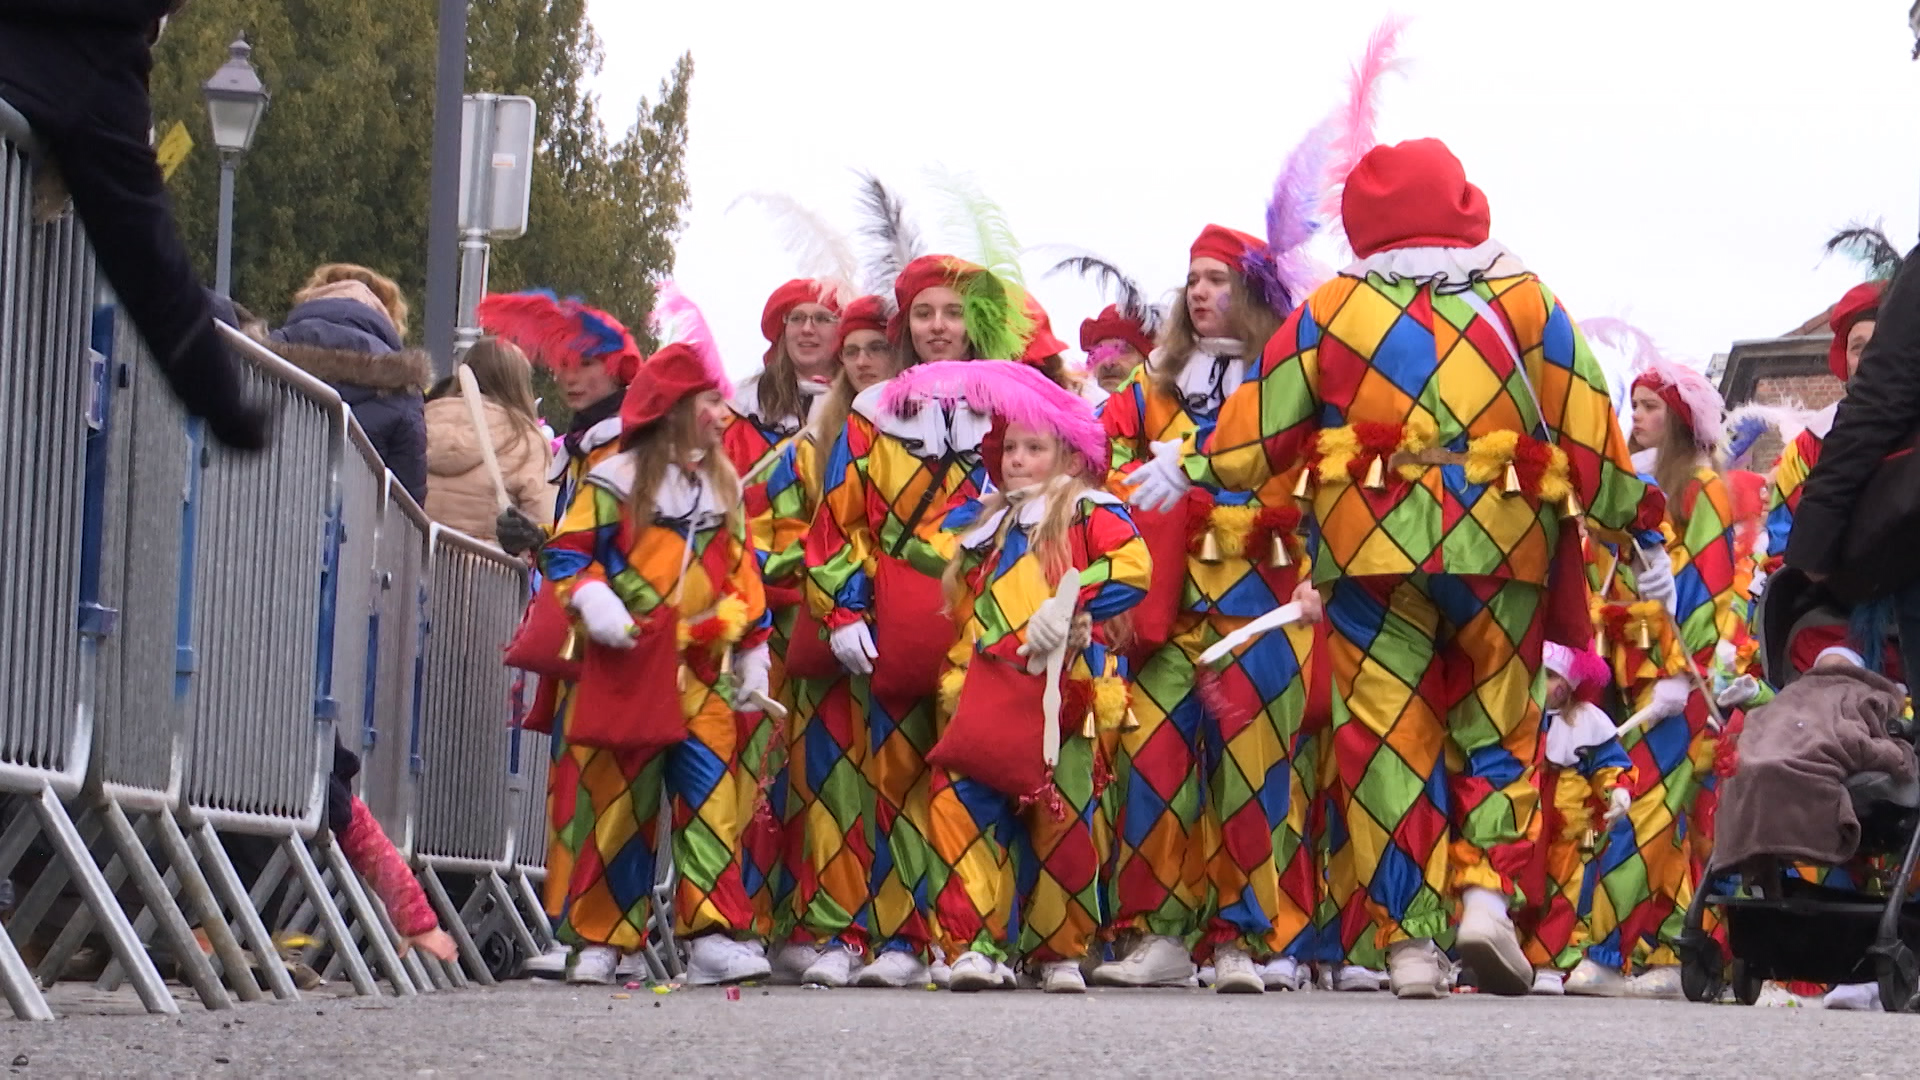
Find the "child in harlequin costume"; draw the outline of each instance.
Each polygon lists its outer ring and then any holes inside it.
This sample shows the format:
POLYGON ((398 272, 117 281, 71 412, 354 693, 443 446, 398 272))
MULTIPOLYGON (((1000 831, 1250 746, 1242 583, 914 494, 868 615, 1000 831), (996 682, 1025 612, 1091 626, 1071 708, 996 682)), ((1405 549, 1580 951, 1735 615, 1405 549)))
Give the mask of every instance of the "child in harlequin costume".
MULTIPOLYGON (((820 621, 803 604, 786 631, 783 684, 775 689, 789 710, 782 862, 794 888, 785 909, 776 909, 776 939, 787 943, 775 958, 775 978, 783 975, 782 953, 811 952, 812 958, 798 977, 805 983, 842 988, 850 983, 865 952, 871 899, 873 793, 865 774, 868 679, 848 673, 830 651, 820 621)), ((827 451, 847 420, 855 395, 891 376, 895 352, 885 336, 886 303, 878 296, 855 299, 842 314, 836 339, 840 370, 806 426, 785 446, 764 482, 768 510, 753 522, 756 541, 767 552, 763 565, 769 592, 805 584, 805 535, 822 500, 827 451)), ((780 613, 775 612, 776 635, 780 633, 780 613)))
POLYGON ((663 286, 655 314, 689 320, 688 343, 668 345, 646 362, 623 402, 621 451, 593 468, 541 557, 542 567, 587 639, 580 675, 555 720, 556 744, 565 744, 567 760, 554 769, 568 785, 555 791, 553 815, 558 838, 548 865, 547 907, 560 939, 576 947, 574 977, 585 967, 610 977, 618 952, 643 946, 659 852, 655 848, 663 790, 670 800, 672 854, 680 876, 673 913, 678 933, 690 941, 688 974, 698 984, 767 976, 766 957, 740 939, 752 932, 753 913, 741 880, 738 847, 745 824, 736 790, 740 727, 734 708, 768 691, 768 622, 758 560, 739 506, 739 481, 718 447, 727 383, 710 339, 685 300, 663 286), (678 685, 678 695, 658 696, 667 685, 678 685))
POLYGON ((1458 949, 1488 992, 1527 994, 1534 975, 1508 917, 1517 875, 1530 861, 1539 793, 1533 775, 1542 730, 1538 679, 1551 562, 1562 545, 1562 517, 1584 506, 1591 527, 1617 530, 1657 519, 1662 500, 1635 475, 1597 363, 1553 293, 1490 236, 1487 202, 1443 143, 1420 140, 1370 150, 1347 177, 1341 197, 1345 230, 1359 261, 1313 292, 1267 345, 1254 379, 1229 399, 1199 455, 1157 463, 1134 497, 1152 505, 1196 480, 1251 491, 1311 461, 1310 493, 1320 537, 1312 572, 1324 595, 1334 693, 1332 745, 1336 799, 1356 881, 1339 923, 1348 941, 1369 933, 1388 953, 1393 988, 1400 997, 1435 998, 1448 991, 1437 939, 1448 935, 1459 899, 1458 949))
POLYGON ((1536 971, 1533 994, 1561 995, 1564 973, 1578 961, 1585 942, 1580 911, 1586 867, 1596 835, 1626 814, 1632 800, 1627 780, 1630 763, 1615 734, 1615 724, 1600 706, 1600 699, 1611 678, 1606 662, 1591 651, 1572 649, 1549 640, 1543 647, 1546 731, 1539 780, 1542 798, 1541 840, 1535 847, 1535 865, 1523 880, 1528 904, 1514 914, 1524 948, 1536 971))
POLYGON ((1699 372, 1656 358, 1633 383, 1634 437, 1640 459, 1668 498, 1661 530, 1630 547, 1597 550, 1598 636, 1628 707, 1635 711, 1622 740, 1633 763, 1631 814, 1614 825, 1591 871, 1596 880, 1590 918, 1592 944, 1564 987, 1569 994, 1679 996, 1678 971, 1670 943, 1679 931, 1709 842, 1716 739, 1711 730, 1709 704, 1697 688, 1723 658, 1722 643, 1743 639, 1745 603, 1735 588, 1736 555, 1729 490, 1716 470, 1716 449, 1723 426, 1719 396, 1699 372), (1624 972, 1639 957, 1650 967, 1629 987, 1624 972))
MULTIPOLYGON (((952 498, 977 496, 987 482, 979 451, 992 419, 963 405, 922 410, 909 419, 892 416, 879 407, 884 384, 860 393, 825 459, 820 509, 809 528, 804 547, 809 605, 828 633, 830 648, 850 674, 869 678, 865 772, 875 797, 869 938, 876 959, 859 974, 860 986, 922 986, 929 980, 935 855, 928 843, 930 774, 924 757, 934 744, 938 673, 957 630, 943 613, 939 584, 905 562, 905 549, 917 532, 936 527, 940 512, 952 498)), ((1020 294, 987 270, 949 255, 918 258, 904 268, 895 283, 896 312, 889 324, 905 367, 922 361, 1020 357, 1031 326, 1020 294)))
POLYGON ((960 403, 997 419, 984 456, 995 490, 947 511, 938 530, 909 544, 910 557, 921 569, 940 573, 961 632, 949 651, 951 666, 942 676, 943 732, 933 751, 931 842, 948 875, 936 890, 937 929, 952 960, 951 990, 966 991, 1007 986, 1007 963, 1025 961, 1048 992, 1085 992, 1080 968, 1101 923, 1102 832, 1097 827, 1099 794, 1108 772, 1098 737, 1100 728, 1118 726, 1126 709, 1126 683, 1106 625, 1145 596, 1149 557, 1120 500, 1097 486, 1105 478, 1106 440, 1089 404, 1030 367, 995 361, 923 364, 902 374, 887 387, 882 406, 898 412, 960 403), (1049 676, 1060 679, 1050 715, 1045 699, 1049 676))
MULTIPOLYGON (((722 435, 722 449, 743 481, 745 506, 751 523, 770 521, 767 478, 770 470, 832 384, 841 303, 838 286, 816 279, 795 279, 774 290, 762 310, 761 330, 768 343, 762 370, 742 384, 729 406, 732 416, 722 435)), ((777 720, 763 711, 743 735, 737 785, 750 821, 742 846, 743 878, 754 904, 756 933, 773 940, 779 912, 787 906, 793 885, 781 862, 790 791, 783 775, 794 719, 777 720)), ((767 576, 767 598, 774 629, 770 644, 774 662, 771 685, 784 702, 786 644, 803 597, 798 578, 791 569, 782 577, 767 576)), ((793 982, 818 958, 817 951, 797 942, 775 950, 772 960, 777 982, 793 982)), ((755 534, 763 564, 773 549, 765 532, 755 534)))
MULTIPOLYGON (((1093 972, 1096 983, 1123 986, 1183 985, 1195 973, 1189 951, 1202 943, 1213 946, 1218 990, 1260 993, 1271 970, 1276 986, 1295 987, 1308 949, 1316 900, 1311 846, 1303 841, 1313 770, 1294 758, 1305 735, 1306 677, 1314 630, 1301 626, 1260 636, 1239 650, 1221 683, 1254 707, 1228 725, 1207 709, 1196 686, 1195 664, 1201 652, 1242 625, 1288 602, 1302 583, 1291 476, 1281 473, 1242 493, 1207 483, 1186 494, 1170 512, 1145 511, 1140 526, 1155 556, 1153 592, 1136 616, 1134 725, 1122 730, 1109 806, 1115 833, 1108 928, 1124 955, 1093 972)), ((1121 485, 1183 438, 1212 429, 1222 403, 1236 390, 1282 313, 1246 266, 1269 255, 1266 240, 1210 224, 1192 244, 1186 297, 1171 315, 1161 346, 1106 403, 1101 416, 1113 448, 1115 482, 1121 485)))

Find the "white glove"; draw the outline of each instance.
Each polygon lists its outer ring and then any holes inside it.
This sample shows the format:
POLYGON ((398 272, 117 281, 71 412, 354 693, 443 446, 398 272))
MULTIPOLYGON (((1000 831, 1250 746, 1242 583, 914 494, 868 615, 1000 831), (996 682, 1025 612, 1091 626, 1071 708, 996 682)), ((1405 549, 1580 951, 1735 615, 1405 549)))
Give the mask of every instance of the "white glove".
POLYGON ((1623 787, 1615 787, 1610 792, 1608 798, 1608 808, 1603 815, 1603 824, 1610 827, 1629 812, 1632 802, 1631 792, 1623 787))
POLYGON ((835 656, 849 673, 860 675, 870 675, 873 670, 872 662, 877 656, 877 650, 866 622, 862 619, 830 631, 829 645, 835 656))
POLYGON ((571 594, 571 605, 579 614, 589 637, 595 642, 606 647, 624 649, 633 648, 636 627, 626 606, 606 583, 598 581, 588 581, 576 587, 571 594))
POLYGON ((1768 572, 1763 571, 1755 571, 1749 589, 1749 597, 1757 602, 1763 597, 1769 578, 1768 572))
POLYGON ((1620 734, 1684 712, 1692 689, 1692 683, 1684 677, 1670 676, 1659 680, 1654 684, 1649 703, 1618 729, 1620 734))
POLYGON ((763 643, 747 650, 734 652, 732 668, 736 684, 733 704, 736 709, 748 709, 754 694, 768 695, 770 683, 770 652, 767 644, 763 643))
POLYGON ((1017 654, 1023 657, 1043 659, 1065 645, 1072 623, 1073 607, 1058 604, 1054 598, 1048 598, 1027 622, 1025 643, 1018 648, 1017 654))
POLYGON ((1192 486, 1182 464, 1182 440, 1175 439, 1151 443, 1152 457, 1123 482, 1132 489, 1128 498, 1132 505, 1148 510, 1165 511, 1175 505, 1192 486))
POLYGON ((1676 605, 1676 593, 1670 556, 1663 546, 1639 549, 1638 563, 1635 569, 1635 578, 1639 595, 1643 600, 1658 601, 1671 613, 1676 605))
POLYGON ((1735 679, 1717 695, 1716 702, 1723 709, 1734 709, 1743 708, 1760 695, 1759 683, 1753 675, 1742 675, 1735 679))

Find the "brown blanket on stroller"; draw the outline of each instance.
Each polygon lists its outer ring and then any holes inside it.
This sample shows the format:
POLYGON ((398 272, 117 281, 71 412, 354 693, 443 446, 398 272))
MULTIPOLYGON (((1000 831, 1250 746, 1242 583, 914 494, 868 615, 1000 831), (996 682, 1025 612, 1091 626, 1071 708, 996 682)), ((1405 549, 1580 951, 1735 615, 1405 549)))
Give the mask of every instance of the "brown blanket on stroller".
POLYGON ((1852 665, 1822 663, 1781 692, 1771 703, 1748 714, 1738 744, 1738 767, 1722 786, 1717 813, 1713 868, 1733 867, 1759 855, 1832 864, 1851 859, 1858 847, 1861 829, 1845 784, 1849 775, 1881 771, 1904 781, 1916 775, 1914 747, 1890 735, 1888 724, 1902 713, 1906 701, 1895 682, 1852 665))

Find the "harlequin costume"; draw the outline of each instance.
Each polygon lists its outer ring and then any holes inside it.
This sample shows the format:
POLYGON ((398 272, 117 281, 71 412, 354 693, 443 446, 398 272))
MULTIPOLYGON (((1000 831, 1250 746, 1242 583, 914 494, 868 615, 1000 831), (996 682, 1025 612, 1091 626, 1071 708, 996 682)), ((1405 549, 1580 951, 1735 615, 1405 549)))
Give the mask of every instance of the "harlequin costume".
MULTIPOLYGON (((1080 475, 1064 475, 1014 493, 964 500, 945 514, 937 530, 909 543, 908 556, 922 571, 935 576, 957 561, 961 594, 952 606, 960 629, 941 680, 942 734, 932 753, 931 841, 944 879, 933 882, 939 935, 954 964, 953 989, 980 989, 993 983, 993 965, 1022 960, 1044 970, 1049 990, 1084 990, 1078 967, 1101 926, 1102 833, 1097 826, 1099 796, 1108 772, 1097 733, 1121 724, 1128 699, 1122 664, 1105 625, 1139 602, 1148 588, 1148 556, 1121 500, 1087 483, 1105 480, 1106 440, 1089 404, 1032 369, 993 360, 924 364, 895 378, 883 396, 883 408, 936 408, 958 404, 996 418, 996 433, 1012 421, 1059 438, 1062 463, 1081 462, 1080 475), (1057 761, 1045 762, 1044 655, 1021 655, 1034 641, 1031 620, 1048 607, 1062 630, 1075 610, 1091 619, 1084 647, 1063 647, 1061 706, 1054 717, 1057 761), (1061 565, 1050 565, 1039 529, 1061 499, 1072 500, 1061 565), (1067 568, 1079 571, 1077 592, 1060 608, 1055 589, 1067 568)), ((1001 486, 997 440, 990 440, 983 457, 997 489, 1001 486)))
MULTIPOLYGON (((731 701, 730 665, 764 646, 769 630, 757 556, 738 508, 721 505, 704 470, 673 465, 658 482, 651 522, 632 522, 626 504, 635 476, 635 457, 622 453, 595 466, 540 558, 563 603, 584 613, 586 592, 609 589, 627 611, 639 637, 630 651, 588 645, 580 681, 563 702, 555 722, 556 744, 566 746, 553 771, 555 840, 548 857, 547 910, 562 941, 636 950, 644 944, 660 852, 655 849, 663 790, 671 801, 673 860, 679 873, 673 918, 679 934, 695 938, 696 965, 705 944, 724 943, 751 932, 753 914, 740 874, 738 847, 746 823, 736 789, 740 726, 731 701), (631 687, 632 664, 665 656, 664 675, 631 687), (678 684, 677 701, 648 693, 669 679, 678 684)), ((649 358, 628 393, 620 415, 625 433, 643 433, 688 396, 727 386, 711 350, 676 343, 649 358)))
MULTIPOLYGON (((1530 860, 1538 797, 1533 775, 1541 728, 1537 684, 1550 566, 1561 543, 1563 516, 1584 507, 1591 526, 1616 530, 1657 519, 1662 500, 1635 476, 1599 367, 1554 294, 1490 236, 1487 204, 1443 143, 1421 140, 1369 151, 1345 182, 1341 213, 1358 261, 1310 295, 1267 346, 1254 381, 1227 402, 1202 456, 1188 459, 1193 479, 1251 491, 1307 462, 1319 544, 1313 572, 1325 596, 1334 685, 1334 784, 1357 889, 1342 901, 1341 933, 1348 943, 1370 933, 1381 946, 1447 935, 1455 896, 1464 894, 1481 956, 1468 958, 1494 989, 1524 994, 1531 975, 1486 897, 1516 895, 1515 876, 1530 860)), ((1435 979, 1438 965, 1408 963, 1409 978, 1435 979)), ((1400 950, 1392 956, 1397 993, 1402 990, 1400 950)))
MULTIPOLYGON (((1606 662, 1594 653, 1549 642, 1543 647, 1543 667, 1568 683, 1572 695, 1564 707, 1547 711, 1542 759, 1538 775, 1542 799, 1540 839, 1535 848, 1535 861, 1522 881, 1528 903, 1514 914, 1529 961, 1538 969, 1556 972, 1571 969, 1579 960, 1587 938, 1581 911, 1587 866, 1615 789, 1628 789, 1629 759, 1615 735, 1615 723, 1599 705, 1611 675, 1606 662)), ((1557 991, 1560 980, 1554 976, 1545 982, 1557 991)))
MULTIPOLYGON (((864 955, 870 912, 870 880, 873 868, 873 792, 865 773, 869 679, 847 673, 826 647, 823 624, 804 605, 785 614, 774 611, 775 650, 785 663, 775 693, 789 709, 786 771, 774 788, 776 809, 783 810, 782 864, 793 889, 787 905, 775 909, 776 938, 823 946, 835 942, 864 955)), ((768 512, 753 519, 756 541, 766 552, 762 568, 771 594, 782 588, 802 589, 806 580, 805 538, 822 500, 826 456, 836 433, 817 430, 818 417, 785 445, 765 480, 768 512)), ((857 330, 884 332, 887 313, 882 298, 868 296, 849 304, 839 324, 839 342, 857 330)), ((816 975, 837 983, 838 977, 815 971, 816 975)))
MULTIPOLYGON (((1633 805, 1628 817, 1615 823, 1590 872, 1595 880, 1590 917, 1592 943, 1585 957, 1605 972, 1621 972, 1638 958, 1657 968, 1677 963, 1669 944, 1679 932, 1709 843, 1716 739, 1709 733, 1709 709, 1688 671, 1711 674, 1722 642, 1739 642, 1745 635, 1745 600, 1735 587, 1736 549, 1730 489, 1717 472, 1702 465, 1685 491, 1667 494, 1687 517, 1683 526, 1671 508, 1659 527, 1674 586, 1672 606, 1643 595, 1633 560, 1605 550, 1595 562, 1596 634, 1630 713, 1654 706, 1663 680, 1684 708, 1638 728, 1622 739, 1632 764, 1633 805)), ((1721 430, 1719 396, 1698 372, 1659 360, 1635 380, 1634 389, 1651 389, 1668 405, 1670 422, 1686 422, 1703 453, 1711 449, 1721 430)), ((1585 984, 1601 977, 1590 972, 1568 980, 1568 993, 1597 992, 1585 984)))
MULTIPOLYGON (((1179 942, 1181 948, 1226 946, 1263 962, 1310 959, 1318 877, 1305 827, 1314 789, 1312 763, 1302 760, 1313 628, 1293 627, 1259 636, 1238 650, 1218 680, 1225 694, 1245 705, 1228 716, 1207 708, 1196 681, 1197 657, 1222 637, 1289 601, 1305 558, 1290 473, 1281 473, 1241 492, 1202 482, 1172 511, 1139 514, 1155 558, 1153 593, 1134 621, 1145 648, 1136 648, 1135 726, 1121 732, 1108 808, 1115 832, 1108 932, 1147 935, 1131 956, 1097 970, 1095 980, 1124 986, 1166 980, 1136 969, 1154 960, 1151 947, 1168 957, 1167 978, 1177 977, 1172 949, 1154 940, 1179 942)), ((1101 416, 1112 445, 1116 490, 1151 457, 1153 444, 1211 432, 1220 408, 1254 362, 1240 341, 1202 338, 1195 353, 1183 359, 1156 351, 1104 405, 1101 416), (1183 360, 1170 393, 1160 373, 1183 360)), ((1214 257, 1240 273, 1244 261, 1267 252, 1265 240, 1209 225, 1190 248, 1190 259, 1214 257)))
MULTIPOLYGON (((743 732, 737 789, 747 802, 742 811, 753 815, 742 845, 743 878, 754 904, 756 932, 772 938, 794 887, 783 861, 786 822, 792 811, 786 769, 790 741, 796 731, 796 718, 790 714, 783 722, 761 713, 749 731, 743 732), (756 803, 763 800, 766 808, 756 813, 756 803)), ((730 403, 733 418, 722 433, 722 448, 743 482, 744 505, 750 521, 759 529, 770 519, 769 473, 806 422, 806 415, 767 416, 759 398, 760 383, 772 369, 764 369, 741 384, 730 403)), ((775 289, 764 306, 760 326, 768 345, 763 361, 771 364, 781 346, 787 317, 802 304, 819 304, 837 316, 841 313, 838 292, 828 282, 797 278, 775 289)), ((774 695, 791 709, 784 690, 787 643, 803 597, 795 567, 789 565, 783 574, 766 576, 768 604, 775 629, 770 643, 775 663, 771 678, 774 695)), ((799 380, 801 395, 809 410, 827 391, 830 384, 799 380)), ((761 532, 755 535, 763 563, 771 556, 770 537, 761 532)), ((783 977, 799 973, 783 970, 783 977)))
MULTIPOLYGON (((924 409, 911 418, 896 417, 880 407, 884 383, 858 394, 844 430, 835 436, 822 476, 822 500, 804 542, 808 603, 829 634, 861 623, 876 646, 869 685, 865 771, 875 798, 869 937, 880 956, 861 978, 876 985, 906 985, 925 980, 924 962, 930 954, 936 858, 928 842, 930 774, 924 757, 934 744, 937 674, 958 629, 944 616, 939 584, 905 562, 906 547, 917 532, 935 528, 949 500, 979 495, 987 482, 979 451, 992 419, 963 406, 924 409)), ((1016 292, 979 266, 948 256, 919 257, 904 268, 895 284, 897 307, 888 336, 904 342, 913 298, 939 284, 962 293, 967 335, 975 351, 1003 360, 1022 354, 1029 325, 1016 292)))

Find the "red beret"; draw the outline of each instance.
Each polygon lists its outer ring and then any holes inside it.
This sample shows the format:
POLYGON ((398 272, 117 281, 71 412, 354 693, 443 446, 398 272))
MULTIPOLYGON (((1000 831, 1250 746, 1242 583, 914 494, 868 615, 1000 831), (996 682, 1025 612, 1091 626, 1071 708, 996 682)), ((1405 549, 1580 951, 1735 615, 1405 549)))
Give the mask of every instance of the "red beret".
POLYGON ((1345 181, 1342 197, 1342 217, 1350 245, 1358 257, 1365 258, 1383 251, 1412 247, 1476 247, 1490 237, 1490 211, 1484 194, 1467 180, 1462 165, 1445 144, 1436 139, 1418 139, 1372 149, 1359 162, 1345 181))
POLYGON ((1844 382, 1848 380, 1847 359, 1847 339, 1852 328, 1859 322, 1876 316, 1884 288, 1884 283, 1870 282, 1852 287, 1834 307, 1828 320, 1834 336, 1829 349, 1829 366, 1834 376, 1844 382))
POLYGON ((1036 366, 1049 357, 1066 352, 1069 347, 1053 333, 1047 312, 1029 292, 1025 297, 1023 306, 1026 314, 1032 324, 1032 330, 1020 359, 1022 363, 1036 366))
POLYGON ((695 350, 683 344, 670 344, 648 358, 623 398, 620 414, 623 432, 630 432, 663 417, 685 398, 710 390, 721 390, 721 383, 695 350))
POLYGON ((884 298, 879 296, 862 296, 851 302, 842 314, 839 324, 835 348, 836 353, 845 345, 846 339, 851 333, 863 330, 886 333, 887 321, 884 298))
POLYGON ((1124 341, 1144 357, 1151 353, 1154 343, 1140 322, 1126 317, 1120 313, 1117 305, 1110 305, 1097 316, 1083 321, 1080 330, 1080 346, 1083 352, 1091 352, 1102 340, 1116 339, 1124 341))
POLYGON ((927 255, 915 259, 902 269, 895 283, 896 311, 902 313, 908 311, 917 296, 931 287, 944 286, 957 289, 965 278, 983 269, 977 265, 950 255, 927 255))
POLYGON ((1247 252, 1261 250, 1265 243, 1253 235, 1214 224, 1208 224, 1190 248, 1190 261, 1205 257, 1215 259, 1238 271, 1243 257, 1247 252))
POLYGON ((761 325, 763 335, 770 344, 778 343, 783 335, 785 318, 798 306, 808 303, 818 303, 839 314, 839 306, 835 291, 822 282, 812 279, 794 279, 783 284, 770 295, 763 310, 761 325))

